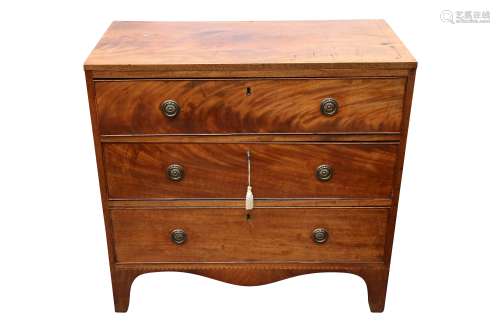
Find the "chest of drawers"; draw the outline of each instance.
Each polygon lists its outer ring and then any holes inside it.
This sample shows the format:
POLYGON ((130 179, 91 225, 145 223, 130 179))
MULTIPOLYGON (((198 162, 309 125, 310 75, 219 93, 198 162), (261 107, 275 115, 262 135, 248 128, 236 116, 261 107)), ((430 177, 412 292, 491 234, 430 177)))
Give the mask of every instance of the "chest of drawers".
POLYGON ((383 20, 277 22, 114 22, 86 60, 85 69, 107 239, 115 307, 120 313, 128 310, 131 283, 139 274, 163 271, 190 272, 234 284, 254 286, 312 272, 341 272, 359 275, 366 281, 370 309, 377 313, 384 308, 416 64, 414 59, 383 20), (253 199, 246 198, 249 180, 253 199))

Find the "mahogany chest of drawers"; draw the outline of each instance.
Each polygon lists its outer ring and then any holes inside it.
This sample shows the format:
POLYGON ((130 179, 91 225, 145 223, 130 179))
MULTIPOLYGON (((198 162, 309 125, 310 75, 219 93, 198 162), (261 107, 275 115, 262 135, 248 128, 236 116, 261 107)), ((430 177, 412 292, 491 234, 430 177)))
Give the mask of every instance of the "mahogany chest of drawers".
POLYGON ((311 272, 346 272, 361 276, 367 284, 369 306, 373 312, 383 311, 384 307, 416 65, 415 60, 385 22, 380 20, 355 21, 247 22, 114 22, 87 59, 85 68, 116 311, 127 312, 132 282, 139 274, 162 271, 188 272, 239 285, 260 285, 311 272))

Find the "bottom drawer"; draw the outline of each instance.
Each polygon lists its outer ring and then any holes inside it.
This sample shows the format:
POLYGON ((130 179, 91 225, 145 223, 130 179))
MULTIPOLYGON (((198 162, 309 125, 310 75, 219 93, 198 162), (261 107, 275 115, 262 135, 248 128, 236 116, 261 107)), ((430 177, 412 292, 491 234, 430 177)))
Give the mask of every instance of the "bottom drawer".
POLYGON ((261 208, 253 210, 250 219, 246 220, 245 210, 238 208, 174 208, 172 209, 117 209, 111 211, 116 257, 117 262, 257 262, 286 262, 309 261, 334 262, 381 262, 384 258, 384 250, 386 226, 388 218, 388 208, 261 208), (177 235, 178 245, 172 240, 172 230, 184 230, 185 239, 180 231, 177 235), (323 230, 327 231, 327 239, 322 238, 325 234, 323 230))

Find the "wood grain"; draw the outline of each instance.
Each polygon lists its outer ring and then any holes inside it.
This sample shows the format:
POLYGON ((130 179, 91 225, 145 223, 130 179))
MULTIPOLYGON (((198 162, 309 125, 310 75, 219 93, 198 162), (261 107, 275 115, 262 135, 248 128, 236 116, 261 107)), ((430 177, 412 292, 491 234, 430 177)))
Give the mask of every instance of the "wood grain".
POLYGON ((238 70, 227 70, 221 71, 216 69, 209 69, 195 70, 186 68, 182 70, 135 70, 132 68, 128 70, 94 70, 90 71, 95 79, 157 79, 216 78, 316 78, 384 78, 395 77, 406 78, 411 69, 398 69, 370 68, 327 68, 315 66, 312 68, 305 66, 275 65, 263 69, 255 68, 242 68, 238 70))
POLYGON ((382 262, 384 258, 385 231, 389 210, 383 208, 347 209, 337 208, 283 209, 263 208, 252 211, 250 220, 246 221, 244 209, 186 209, 179 208, 172 210, 167 209, 129 210, 111 210, 111 218, 113 225, 117 263, 164 262, 292 262, 310 261, 333 262, 382 262), (330 236, 327 242, 320 245, 312 241, 311 234, 314 228, 327 228, 330 236), (177 245, 170 240, 170 232, 178 228, 185 230, 189 238, 185 244, 177 245))
POLYGON ((416 66, 416 61, 383 20, 361 20, 357 21, 275 22, 114 22, 85 62, 85 68, 116 312, 128 310, 131 286, 135 278, 144 273, 164 271, 188 272, 239 285, 260 285, 303 274, 322 272, 343 272, 359 275, 366 283, 371 312, 380 312, 384 309, 416 66), (255 166, 254 172, 256 207, 249 223, 243 220, 243 200, 246 170, 244 151, 252 148, 255 166), (164 168, 175 160, 187 166, 186 178, 176 185, 165 182, 164 168), (181 114, 170 124, 159 112, 159 102, 172 97, 182 104, 181 114), (341 106, 339 114, 327 120, 319 115, 319 101, 325 97, 337 98, 341 106), (312 227, 321 225, 333 230, 330 243, 312 246, 308 235, 312 227), (333 163, 336 173, 331 182, 318 183, 312 171, 319 163, 333 163), (190 233, 186 245, 173 247, 168 238, 170 227, 182 225, 190 233), (252 95, 245 95, 247 86, 252 88, 252 95))
POLYGON ((314 80, 296 79, 250 80, 178 80, 100 81, 96 82, 96 92, 101 134, 129 134, 230 133, 322 133, 349 132, 398 132, 400 128, 405 79, 318 79, 314 80), (159 109, 160 104, 167 99, 176 101, 182 110, 175 119, 166 118, 159 109), (320 113, 320 102, 327 97, 335 98, 339 104, 339 112, 330 118, 320 113), (246 95, 249 88, 252 95, 246 95))
POLYGON ((116 264, 113 276, 113 292, 116 312, 127 312, 130 298, 130 289, 135 278, 145 273, 174 271, 194 274, 237 285, 252 286, 267 284, 305 274, 324 272, 335 272, 355 274, 362 278, 366 284, 368 295, 368 303, 372 312, 382 312, 384 309, 388 275, 388 268, 384 264, 376 263, 273 263, 269 264, 255 263, 164 263, 116 264))
POLYGON ((286 65, 289 70, 295 67, 350 68, 412 68, 416 66, 415 60, 387 24, 382 20, 347 20, 341 21, 223 22, 113 22, 86 61, 84 66, 88 70, 124 70, 135 69, 148 70, 217 69, 223 71, 227 70, 255 68, 263 69, 279 65, 286 65))
POLYGON ((245 197, 247 182, 247 168, 246 151, 250 150, 252 157, 252 184, 255 198, 311 198, 332 197, 365 198, 374 197, 391 198, 394 166, 398 148, 398 144, 299 144, 104 144, 104 153, 109 197, 116 199, 195 198, 207 198, 220 199, 245 197), (172 164, 181 164, 186 172, 182 181, 172 181, 166 177, 166 169, 172 164), (334 175, 330 181, 323 182, 316 179, 315 173, 318 166, 324 164, 331 165, 334 170, 334 175))
POLYGON ((394 199, 392 204, 391 215, 389 219, 389 224, 387 229, 386 246, 386 263, 388 267, 390 267, 395 229, 401 184, 406 146, 410 117, 413 94, 416 72, 416 70, 412 70, 408 78, 405 91, 405 98, 403 120, 401 127, 401 143, 399 147, 398 157, 395 165, 393 189, 394 199))
POLYGON ((384 133, 370 134, 358 132, 354 133, 318 134, 301 134, 297 133, 277 134, 266 133, 256 134, 201 134, 183 135, 177 134, 171 135, 167 134, 153 135, 101 135, 101 142, 106 143, 256 143, 260 142, 264 143, 281 142, 343 142, 385 142, 390 143, 399 142, 400 138, 399 133, 384 133))
MULTIPOLYGON (((327 208, 332 207, 391 207, 393 201, 388 198, 358 198, 354 199, 344 198, 304 198, 262 199, 256 198, 254 201, 254 207, 259 208, 269 207, 280 208, 299 208, 323 207, 327 208)), ((222 200, 212 199, 179 199, 175 199, 139 200, 111 199, 107 202, 110 208, 120 208, 124 209, 128 208, 137 209, 162 208, 173 208, 177 207, 192 208, 239 208, 243 209, 245 206, 245 199, 222 200)))

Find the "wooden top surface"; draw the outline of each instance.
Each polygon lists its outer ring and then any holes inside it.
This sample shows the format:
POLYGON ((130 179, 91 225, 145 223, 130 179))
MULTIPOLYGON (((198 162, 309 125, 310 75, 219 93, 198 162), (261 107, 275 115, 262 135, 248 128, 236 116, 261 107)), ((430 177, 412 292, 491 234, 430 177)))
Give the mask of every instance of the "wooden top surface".
POLYGON ((207 70, 304 68, 416 68, 416 61, 384 20, 346 20, 344 21, 289 21, 267 22, 113 22, 85 62, 85 70, 182 70, 186 69, 207 70))

